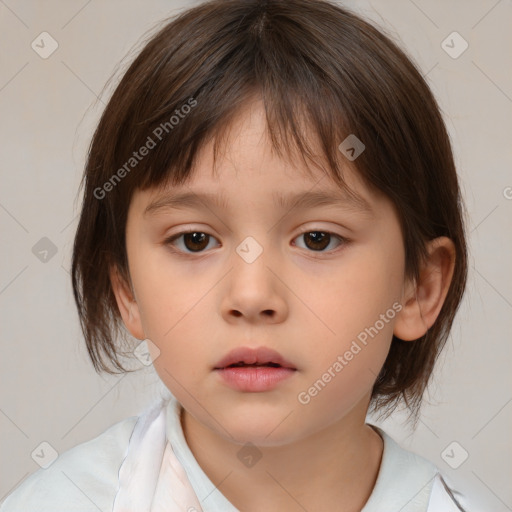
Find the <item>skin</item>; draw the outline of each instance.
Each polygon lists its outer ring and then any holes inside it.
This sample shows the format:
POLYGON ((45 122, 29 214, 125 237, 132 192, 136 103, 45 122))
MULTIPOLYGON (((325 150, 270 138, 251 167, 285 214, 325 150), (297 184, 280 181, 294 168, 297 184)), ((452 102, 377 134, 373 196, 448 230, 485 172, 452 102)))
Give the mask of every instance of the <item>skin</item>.
POLYGON ((281 159, 272 152, 261 104, 256 101, 248 104, 232 123, 226 146, 213 175, 212 145, 206 145, 199 154, 191 181, 173 191, 222 193, 228 200, 224 209, 211 204, 180 209, 162 208, 144 216, 144 208, 170 191, 162 188, 136 192, 131 200, 126 229, 126 241, 131 283, 124 282, 114 268, 110 278, 124 322, 133 337, 151 340, 160 351, 153 364, 161 379, 183 406, 182 424, 189 447, 210 480, 241 511, 316 510, 360 511, 375 485, 382 454, 382 439, 365 421, 372 387, 388 353, 393 333, 404 340, 416 340, 433 324, 444 301, 453 272, 454 252, 452 241, 443 237, 429 243, 430 258, 425 264, 417 283, 406 279, 403 239, 396 211, 389 199, 364 186, 353 167, 346 166, 344 177, 349 187, 370 204, 372 212, 358 211, 342 200, 338 206, 318 206, 310 209, 280 208, 273 203, 272 194, 277 191, 291 194, 311 190, 340 191, 319 168, 309 177, 299 163, 281 159), (274 348, 298 369, 293 375, 268 392, 240 392, 225 385, 213 366, 232 349, 239 346, 274 348), (366 327, 371 326, 397 302, 402 308, 326 386, 304 406, 296 398, 323 375, 366 327), (264 251, 253 263, 247 263, 235 250, 248 235, 254 238, 264 251), (249 469, 236 456, 246 441, 255 444, 262 458, 249 469), (211 235, 202 246, 181 238, 166 243, 172 235, 189 230, 211 235), (332 232, 330 242, 318 250, 306 233, 332 232), (335 234, 347 240, 340 243, 335 234))

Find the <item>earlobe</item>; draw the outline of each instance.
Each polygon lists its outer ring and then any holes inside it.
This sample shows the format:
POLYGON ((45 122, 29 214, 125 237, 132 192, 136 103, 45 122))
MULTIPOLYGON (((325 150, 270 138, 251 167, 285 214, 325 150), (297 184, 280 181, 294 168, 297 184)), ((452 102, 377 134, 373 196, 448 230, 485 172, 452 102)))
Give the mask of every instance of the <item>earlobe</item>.
POLYGON ((120 313, 124 323, 131 335, 138 339, 142 340, 146 338, 142 325, 139 307, 136 301, 132 290, 117 268, 118 267, 112 267, 110 271, 110 278, 111 284, 120 313))
POLYGON ((434 323, 438 316, 446 297, 452 280, 455 262, 455 247, 451 239, 444 237, 439 237, 427 243, 428 256, 421 266, 418 279, 414 282, 410 281, 406 286, 404 294, 403 307, 398 316, 394 328, 394 335, 398 338, 405 341, 413 341, 423 336, 434 323))

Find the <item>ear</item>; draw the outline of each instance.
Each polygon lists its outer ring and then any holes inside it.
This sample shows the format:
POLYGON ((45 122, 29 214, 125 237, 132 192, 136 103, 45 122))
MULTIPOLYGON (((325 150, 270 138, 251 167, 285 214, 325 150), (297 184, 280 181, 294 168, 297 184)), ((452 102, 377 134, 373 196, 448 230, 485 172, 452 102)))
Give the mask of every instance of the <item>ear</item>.
POLYGON ((439 237, 428 242, 427 246, 428 256, 421 266, 418 281, 410 281, 406 284, 403 299, 403 307, 396 319, 393 334, 398 338, 405 341, 411 341, 416 340, 423 336, 434 323, 439 314, 446 297, 453 275, 455 260, 455 247, 451 239, 444 237, 439 237))
POLYGON ((146 339, 142 325, 140 311, 131 287, 121 275, 117 267, 111 267, 110 274, 110 279, 112 287, 121 316, 126 327, 132 336, 141 340, 146 339))

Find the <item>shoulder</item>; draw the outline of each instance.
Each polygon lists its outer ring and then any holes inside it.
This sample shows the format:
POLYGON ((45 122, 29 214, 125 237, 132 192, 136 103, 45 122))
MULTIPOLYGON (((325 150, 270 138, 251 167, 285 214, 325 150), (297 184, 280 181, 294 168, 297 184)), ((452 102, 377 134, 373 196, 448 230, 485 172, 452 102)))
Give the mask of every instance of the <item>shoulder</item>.
POLYGON ((446 483, 445 477, 432 462, 417 454, 403 448, 383 430, 372 425, 374 429, 378 431, 384 442, 384 448, 379 473, 371 496, 362 512, 372 512, 380 510, 384 502, 390 510, 401 510, 405 512, 459 512, 464 509, 458 504, 463 502, 461 495, 452 490, 446 483))
POLYGON ((80 444, 64 452, 46 469, 40 469, 31 475, 13 492, 8 496, 0 507, 0 512, 57 512, 61 511, 74 512, 97 510, 111 510, 118 483, 118 470, 125 456, 138 416, 125 419, 115 424, 98 436, 86 442, 80 444))
POLYGON ((460 492, 455 491, 447 480, 447 477, 438 472, 434 480, 431 493, 427 512, 470 512, 470 506, 467 501, 467 498, 463 496, 460 492))

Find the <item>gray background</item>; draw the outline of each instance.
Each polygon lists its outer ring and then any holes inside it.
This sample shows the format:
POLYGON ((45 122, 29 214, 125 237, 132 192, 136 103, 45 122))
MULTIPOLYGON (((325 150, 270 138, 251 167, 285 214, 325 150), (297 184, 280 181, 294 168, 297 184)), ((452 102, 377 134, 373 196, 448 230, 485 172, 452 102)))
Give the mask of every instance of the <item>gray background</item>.
MULTIPOLYGON (((122 376, 97 375, 88 361, 72 298, 69 272, 72 241, 77 222, 77 191, 92 130, 113 88, 102 89, 120 61, 124 59, 117 76, 136 53, 134 46, 156 22, 194 3, 175 0, 127 1, 28 1, 0 0, 0 35, 2 43, 0 73, 0 117, 1 163, 0 216, 2 239, 0 278, 1 351, 0 426, 0 500, 39 467, 30 455, 45 440, 59 453, 99 434, 115 422, 138 413, 163 388, 152 368, 143 366, 139 373, 122 376), (45 60, 30 45, 45 30, 58 42, 58 49, 45 60), (58 251, 54 255, 41 253, 48 246, 47 237, 58 251)), ((512 180, 511 169, 512 80, 510 75, 512 6, 511 0, 459 1, 382 0, 344 3, 381 25, 418 62, 441 105, 453 143, 467 209, 470 249, 470 274, 466 297, 439 365, 416 432, 403 425, 404 416, 399 413, 380 425, 404 446, 432 460, 477 506, 475 510, 512 511, 512 451, 511 446, 512 390, 510 373, 512 320, 511 251, 512 180), (450 57, 441 43, 455 30, 469 43, 468 49, 457 58, 450 57), (465 449, 470 455, 461 465, 465 449)), ((460 41, 447 39, 453 53, 461 48, 460 41)))

